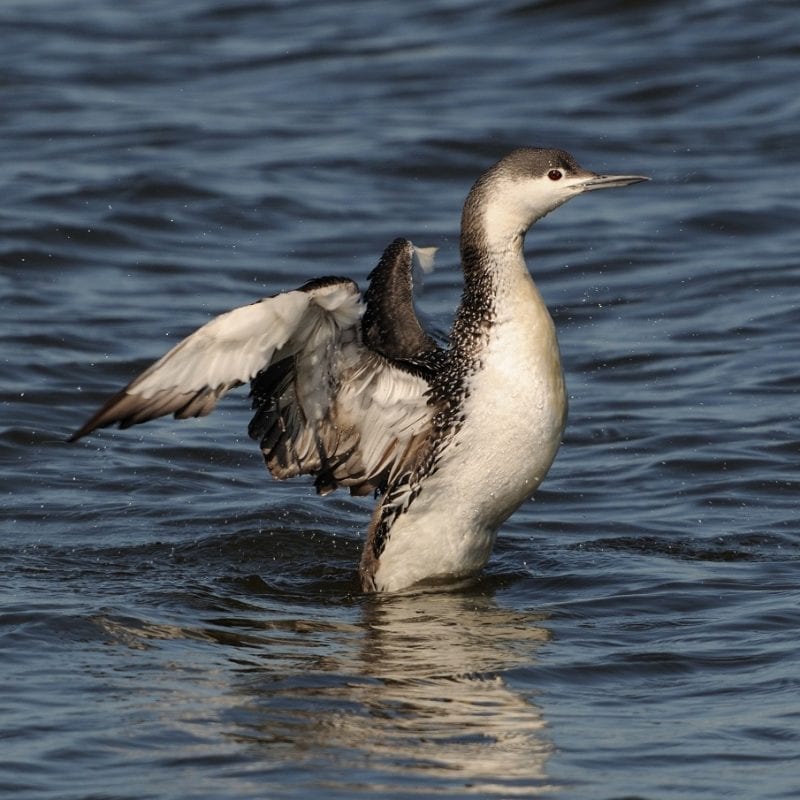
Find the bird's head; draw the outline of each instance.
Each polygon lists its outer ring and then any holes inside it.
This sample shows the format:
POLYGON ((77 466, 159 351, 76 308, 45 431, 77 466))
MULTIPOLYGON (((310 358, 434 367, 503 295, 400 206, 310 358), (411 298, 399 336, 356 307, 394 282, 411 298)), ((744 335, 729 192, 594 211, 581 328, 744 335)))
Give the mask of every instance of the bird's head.
POLYGON ((585 192, 600 189, 621 187, 648 180, 644 175, 601 175, 582 168, 568 152, 557 149, 528 147, 514 150, 486 171, 474 184, 465 204, 462 229, 466 234, 471 226, 479 226, 487 247, 505 249, 521 239, 533 223, 567 201, 585 192))

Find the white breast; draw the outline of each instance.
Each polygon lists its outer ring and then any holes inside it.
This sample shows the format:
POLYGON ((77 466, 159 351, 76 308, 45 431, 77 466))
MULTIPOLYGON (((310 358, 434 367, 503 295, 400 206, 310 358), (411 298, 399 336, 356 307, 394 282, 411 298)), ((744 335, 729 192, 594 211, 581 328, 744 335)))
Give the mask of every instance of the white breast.
POLYGON ((375 575, 378 590, 395 590, 429 578, 470 575, 480 570, 488 560, 499 525, 536 489, 548 470, 556 454, 566 418, 566 397, 553 322, 526 269, 498 298, 497 318, 476 372, 470 377, 462 427, 443 451, 436 472, 425 479, 418 497, 393 525, 375 575))

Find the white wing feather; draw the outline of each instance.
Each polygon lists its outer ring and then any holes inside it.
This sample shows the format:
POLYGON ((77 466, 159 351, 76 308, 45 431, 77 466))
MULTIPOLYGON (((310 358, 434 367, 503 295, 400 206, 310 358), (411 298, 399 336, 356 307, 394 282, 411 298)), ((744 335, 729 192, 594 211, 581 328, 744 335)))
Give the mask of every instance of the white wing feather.
POLYGON ((232 388, 248 381, 274 361, 299 352, 318 336, 321 329, 333 337, 345 329, 357 329, 363 311, 356 283, 343 279, 336 282, 284 293, 227 312, 213 319, 183 340, 136 378, 113 398, 71 437, 72 442, 97 428, 117 423, 124 427, 171 413, 179 417, 198 416, 210 413, 219 398, 232 388))
POLYGON ((307 292, 293 291, 262 300, 251 305, 234 309, 215 318, 186 338, 128 386, 127 391, 149 399, 159 392, 179 387, 184 392, 200 390, 205 387, 231 386, 248 381, 270 362, 275 352, 284 348, 293 336, 295 346, 302 346, 303 333, 316 323, 318 314, 310 313, 311 299, 307 292))

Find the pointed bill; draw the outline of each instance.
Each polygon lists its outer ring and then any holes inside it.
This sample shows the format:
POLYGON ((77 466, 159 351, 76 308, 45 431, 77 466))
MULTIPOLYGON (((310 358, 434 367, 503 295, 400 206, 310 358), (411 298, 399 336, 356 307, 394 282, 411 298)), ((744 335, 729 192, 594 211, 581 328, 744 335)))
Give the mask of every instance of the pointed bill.
POLYGON ((634 175, 592 175, 583 185, 584 190, 591 190, 622 187, 645 181, 649 181, 650 177, 634 175))

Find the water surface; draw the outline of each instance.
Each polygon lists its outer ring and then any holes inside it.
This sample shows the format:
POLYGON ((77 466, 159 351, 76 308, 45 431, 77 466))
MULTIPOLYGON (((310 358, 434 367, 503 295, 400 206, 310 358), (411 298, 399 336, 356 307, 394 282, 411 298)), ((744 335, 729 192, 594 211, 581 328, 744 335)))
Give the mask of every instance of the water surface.
POLYGON ((799 273, 797 48, 794 3, 706 0, 698 3, 472 2, 141 2, 131 6, 94 0, 11 0, 0 7, 0 122, 2 133, 0 453, 4 502, 0 542, 0 791, 19 800, 419 797, 790 798, 800 796, 798 643, 799 273), (653 183, 578 199, 538 224, 528 237, 529 262, 558 326, 570 396, 570 420, 561 452, 542 490, 503 526, 491 564, 476 582, 444 592, 364 598, 353 579, 371 504, 342 495, 319 500, 307 482, 272 482, 247 434, 247 392, 232 393, 211 418, 100 433, 70 447, 63 439, 131 376, 211 315, 323 274, 349 274, 362 284, 386 243, 399 234, 441 248, 437 270, 425 279, 419 306, 436 327, 445 328, 458 300, 457 237, 461 204, 474 177, 508 150, 523 143, 565 147, 596 171, 651 174, 653 183))

